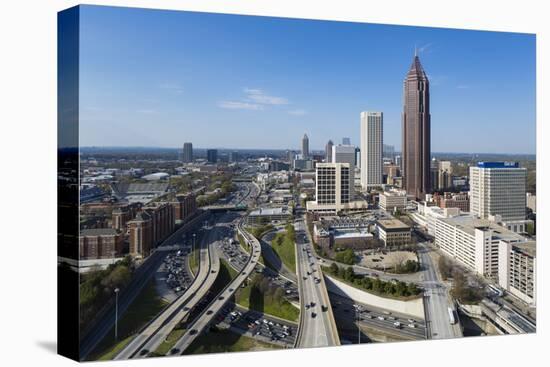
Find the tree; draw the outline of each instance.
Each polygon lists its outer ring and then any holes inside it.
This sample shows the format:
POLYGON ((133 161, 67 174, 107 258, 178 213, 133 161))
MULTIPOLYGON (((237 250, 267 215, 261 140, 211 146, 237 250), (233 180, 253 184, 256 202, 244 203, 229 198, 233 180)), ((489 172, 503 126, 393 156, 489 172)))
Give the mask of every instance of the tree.
POLYGON ((339 268, 337 264, 336 263, 332 263, 329 268, 330 272, 333 274, 338 274, 339 268))

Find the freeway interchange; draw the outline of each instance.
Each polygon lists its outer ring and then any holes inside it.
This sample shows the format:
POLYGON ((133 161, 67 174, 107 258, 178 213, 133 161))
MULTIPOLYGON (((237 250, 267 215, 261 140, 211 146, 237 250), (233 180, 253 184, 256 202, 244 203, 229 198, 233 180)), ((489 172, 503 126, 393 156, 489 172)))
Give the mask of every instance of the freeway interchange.
MULTIPOLYGON (((294 222, 296 236, 295 243, 296 269, 290 269, 285 266, 271 247, 271 241, 276 230, 265 234, 258 240, 244 226, 246 215, 241 212, 218 210, 214 212, 206 212, 200 223, 210 223, 200 231, 197 238, 198 266, 192 273, 188 262, 191 255, 186 254, 181 277, 169 276, 167 283, 178 281, 170 304, 137 332, 132 338, 115 356, 116 360, 141 358, 159 355, 157 351, 176 329, 183 330, 167 351, 163 350, 162 355, 186 355, 189 348, 198 337, 209 332, 211 326, 228 329, 232 332, 286 348, 299 347, 318 347, 340 345, 348 336, 338 335, 344 330, 342 324, 350 323, 361 330, 373 328, 391 335, 398 335, 401 340, 415 340, 429 338, 447 338, 459 335, 460 329, 455 325, 450 325, 446 312, 449 301, 447 290, 441 287, 427 247, 420 247, 419 260, 426 265, 421 273, 414 275, 414 280, 425 289, 426 320, 416 319, 397 313, 390 315, 386 311, 328 292, 320 265, 329 265, 331 261, 317 256, 303 217, 298 217, 294 222), (247 284, 255 273, 262 274, 271 286, 283 289, 285 299, 300 310, 298 323, 243 307, 235 303, 235 293, 247 284), (214 292, 213 287, 220 272, 222 258, 237 274, 214 292), (244 246, 233 240, 237 232, 244 240, 244 246)), ((148 259, 147 272, 154 273, 157 269, 183 263, 175 254, 178 249, 188 249, 178 245, 180 239, 189 238, 190 231, 179 230, 148 259)), ((257 188, 249 184, 239 184, 240 190, 246 190, 246 194, 233 195, 235 199, 231 204, 235 205, 257 195, 257 188)), ((356 265, 354 271, 386 279, 389 275, 356 265)), ((114 319, 106 318, 103 328, 108 330, 114 319)), ((124 305, 126 309, 131 300, 124 305)))

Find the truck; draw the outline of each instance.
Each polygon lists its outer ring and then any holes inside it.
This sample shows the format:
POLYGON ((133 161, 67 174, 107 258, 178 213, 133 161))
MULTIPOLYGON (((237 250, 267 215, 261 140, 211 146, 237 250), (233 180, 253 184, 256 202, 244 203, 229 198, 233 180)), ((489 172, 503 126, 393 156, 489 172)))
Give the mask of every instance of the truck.
POLYGON ((455 313, 454 309, 450 307, 448 307, 448 311, 450 323, 452 325, 456 324, 456 320, 455 313))

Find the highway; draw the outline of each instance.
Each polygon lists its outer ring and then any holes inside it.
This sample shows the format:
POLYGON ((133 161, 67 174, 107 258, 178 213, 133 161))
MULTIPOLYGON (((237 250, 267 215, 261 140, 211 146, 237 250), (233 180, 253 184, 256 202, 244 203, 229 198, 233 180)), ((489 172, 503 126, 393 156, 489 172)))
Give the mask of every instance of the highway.
MULTIPOLYGON (((195 219, 180 228, 167 238, 159 248, 143 262, 135 272, 130 283, 125 289, 120 292, 118 307, 118 316, 119 320, 137 296, 152 277, 161 264, 168 252, 162 250, 173 246, 180 242, 183 234, 193 229, 197 224, 201 222, 203 216, 200 213, 195 219)), ((93 350, 102 339, 112 330, 115 319, 114 303, 106 313, 90 332, 85 336, 81 342, 80 358, 84 360, 93 350)))
POLYGON ((340 341, 337 330, 330 302, 321 270, 313 253, 313 247, 309 239, 304 221, 303 219, 295 221, 296 237, 297 271, 301 305, 299 333, 298 333, 296 347, 316 347, 340 345, 340 341))
POLYGON ((450 296, 447 288, 439 278, 436 270, 436 264, 434 264, 432 258, 428 252, 433 251, 423 243, 419 243, 418 255, 420 264, 422 265, 423 270, 421 270, 423 280, 421 285, 424 289, 424 300, 426 317, 426 321, 428 329, 428 338, 433 339, 444 339, 461 337, 462 335, 459 324, 452 325, 449 320, 448 307, 452 307, 450 296))
POLYGON ((201 333, 205 331, 226 304, 232 297, 246 279, 250 276, 257 264, 261 253, 261 247, 259 241, 243 229, 243 220, 238 224, 238 231, 252 247, 251 251, 251 255, 246 265, 241 273, 240 273, 222 290, 206 308, 188 327, 185 333, 176 343, 172 349, 168 354, 184 354, 186 350, 191 344, 201 333))
POLYGON ((278 231, 272 231, 265 234, 261 239, 262 251, 263 257, 268 264, 269 262, 269 267, 281 275, 293 282, 297 284, 297 277, 294 269, 288 269, 286 266, 272 248, 271 242, 274 238, 277 232, 278 231))
POLYGON ((207 235, 200 244, 199 257, 199 269, 193 282, 188 289, 150 323, 113 359, 120 360, 146 356, 150 352, 154 351, 165 339, 168 335, 185 317, 194 306, 200 301, 216 278, 219 267, 219 261, 213 250, 216 239, 219 234, 215 229, 207 232, 207 235))

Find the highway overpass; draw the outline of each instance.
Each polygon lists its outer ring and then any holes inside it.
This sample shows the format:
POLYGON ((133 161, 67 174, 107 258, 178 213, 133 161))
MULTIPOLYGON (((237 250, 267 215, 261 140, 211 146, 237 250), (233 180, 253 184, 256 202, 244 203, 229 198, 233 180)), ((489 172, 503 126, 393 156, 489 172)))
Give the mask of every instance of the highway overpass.
POLYGON ((260 258, 261 252, 261 247, 258 240, 244 229, 244 219, 238 225, 238 231, 245 240, 251 247, 251 255, 242 272, 237 275, 215 298, 199 316, 196 320, 189 325, 185 333, 176 343, 172 349, 168 354, 184 354, 185 350, 190 346, 192 342, 208 328, 214 319, 224 306, 232 297, 242 284, 250 275, 254 269, 260 258))

